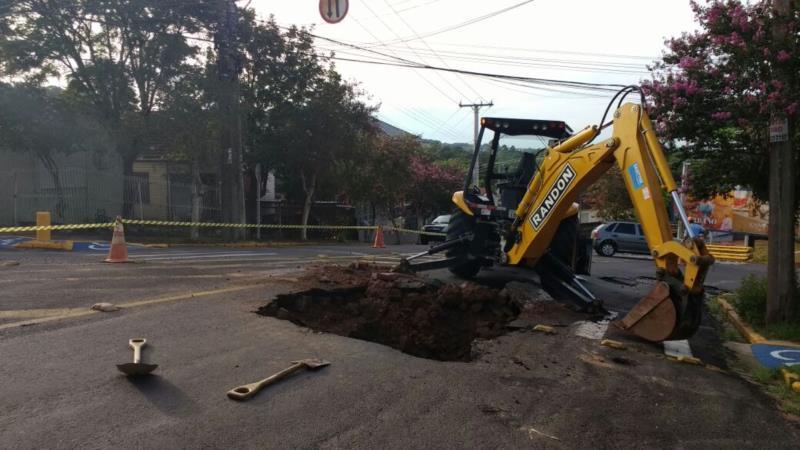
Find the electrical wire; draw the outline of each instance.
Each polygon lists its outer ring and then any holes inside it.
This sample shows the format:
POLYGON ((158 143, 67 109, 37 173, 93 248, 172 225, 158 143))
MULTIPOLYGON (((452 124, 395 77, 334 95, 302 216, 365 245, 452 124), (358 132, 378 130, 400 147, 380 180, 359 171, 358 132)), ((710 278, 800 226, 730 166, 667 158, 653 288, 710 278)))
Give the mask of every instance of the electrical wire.
POLYGON ((511 80, 533 84, 539 84, 551 86, 558 86, 591 91, 612 92, 616 92, 618 88, 625 85, 610 83, 595 83, 553 79, 518 76, 458 69, 447 69, 447 68, 416 63, 412 64, 408 64, 389 62, 382 62, 351 58, 328 57, 328 59, 397 67, 411 68, 443 71, 496 79, 511 80))
MULTIPOLYGON (((417 32, 392 6, 388 1, 389 0, 384 0, 384 2, 395 14, 403 23, 409 30, 417 36, 420 36, 417 32)), ((428 44, 425 40, 421 38, 420 40, 435 57, 446 67, 450 68, 446 61, 434 50, 428 44)), ((457 74, 456 77, 469 89, 479 98, 483 101, 484 99, 481 94, 465 81, 461 75, 457 74)), ((412 50, 414 49, 406 43, 404 44, 416 54, 416 50, 412 50)))
MULTIPOLYGON (((445 79, 441 73, 435 72, 436 76, 440 78, 444 82, 452 89, 462 96, 464 95, 459 89, 452 85, 449 81, 445 79)), ((394 31, 383 19, 379 18, 378 19, 383 26, 393 34, 399 38, 399 34, 394 31)), ((376 15, 373 9, 370 7, 368 2, 365 2, 364 5, 373 15, 376 15)), ((359 21, 358 23, 360 26, 369 32, 359 21)), ((422 59, 418 54, 414 53, 417 58, 422 59)), ((371 33, 370 34, 380 42, 383 42, 378 39, 371 33)), ((452 97, 448 97, 451 101, 455 102, 452 97)))
MULTIPOLYGON (((533 2, 535 0, 527 0, 490 13, 482 16, 471 19, 461 23, 450 26, 434 31, 415 36, 400 38, 394 41, 389 41, 388 44, 402 42, 408 42, 441 34, 461 28, 486 20, 533 2)), ((388 43, 380 43, 377 45, 385 45, 388 43)), ((374 47, 376 43, 372 43, 374 47)))

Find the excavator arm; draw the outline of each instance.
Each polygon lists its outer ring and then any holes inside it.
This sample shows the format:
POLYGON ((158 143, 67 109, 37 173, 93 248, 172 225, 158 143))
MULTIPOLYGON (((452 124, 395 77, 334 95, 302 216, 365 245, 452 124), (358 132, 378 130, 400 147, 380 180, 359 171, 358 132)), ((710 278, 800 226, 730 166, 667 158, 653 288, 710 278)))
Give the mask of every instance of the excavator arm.
MULTIPOLYGON (((701 239, 691 236, 679 243, 672 236, 663 191, 677 200, 677 187, 646 111, 641 105, 625 103, 614 112, 612 137, 598 144, 589 144, 601 131, 596 127, 589 127, 550 149, 516 210, 516 217, 507 238, 505 250, 508 264, 534 267, 546 254, 559 225, 580 193, 597 180, 615 164, 620 168, 637 217, 640 222, 656 266, 657 285, 616 325, 650 341, 687 338, 696 331, 700 323, 704 281, 708 268, 713 262, 701 239)), ((680 202, 676 201, 681 218, 688 227, 688 220, 680 202)))

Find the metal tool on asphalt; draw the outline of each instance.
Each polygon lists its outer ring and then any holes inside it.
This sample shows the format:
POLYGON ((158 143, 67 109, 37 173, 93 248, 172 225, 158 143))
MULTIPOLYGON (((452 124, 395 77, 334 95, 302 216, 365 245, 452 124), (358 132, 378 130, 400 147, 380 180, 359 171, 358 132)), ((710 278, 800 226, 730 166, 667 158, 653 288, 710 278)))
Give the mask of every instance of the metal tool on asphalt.
POLYGON ((303 360, 293 361, 291 366, 284 370, 257 382, 240 386, 230 390, 227 394, 229 398, 241 401, 249 399, 265 387, 275 383, 293 373, 305 368, 312 371, 317 370, 330 364, 330 362, 319 359, 305 359, 303 360))
POLYGON ((128 376, 133 377, 147 375, 149 374, 159 366, 155 364, 146 364, 141 362, 141 349, 146 345, 146 339, 142 338, 129 339, 129 347, 133 350, 134 354, 133 363, 117 364, 117 368, 128 376))

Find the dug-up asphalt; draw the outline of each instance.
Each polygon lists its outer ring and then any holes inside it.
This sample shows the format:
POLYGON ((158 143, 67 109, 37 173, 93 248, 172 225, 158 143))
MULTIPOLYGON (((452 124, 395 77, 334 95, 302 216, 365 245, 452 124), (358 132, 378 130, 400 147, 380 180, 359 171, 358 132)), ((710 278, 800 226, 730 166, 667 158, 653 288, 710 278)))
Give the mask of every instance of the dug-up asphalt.
MULTIPOLYGON (((223 257, 170 259, 154 256, 130 265, 104 265, 91 258, 38 252, 0 253, 0 260, 16 259, 20 265, 0 268, 0 441, 4 448, 630 448, 795 448, 800 440, 797 423, 783 416, 757 388, 732 373, 669 361, 656 346, 628 340, 630 350, 616 350, 572 333, 572 321, 582 321, 583 316, 542 317, 558 331, 550 336, 524 328, 474 344, 475 358, 469 362, 443 362, 414 357, 378 344, 314 331, 253 312, 279 294, 295 289, 294 280, 311 261, 336 257, 342 262, 367 257, 390 261, 400 250, 341 246, 269 251, 273 257, 227 260, 223 257), (303 358, 323 358, 332 364, 318 371, 301 373, 267 388, 246 403, 227 399, 228 389, 264 378, 303 358), (125 378, 114 365, 131 361, 128 338, 147 337, 143 361, 160 365, 151 377, 136 381, 125 378), (126 306, 118 312, 69 315, 103 300, 126 306)), ((603 282, 598 275, 587 280, 622 309, 636 289, 603 282)), ((641 260, 600 259, 595 265, 596 274, 614 273, 642 266, 641 260)))

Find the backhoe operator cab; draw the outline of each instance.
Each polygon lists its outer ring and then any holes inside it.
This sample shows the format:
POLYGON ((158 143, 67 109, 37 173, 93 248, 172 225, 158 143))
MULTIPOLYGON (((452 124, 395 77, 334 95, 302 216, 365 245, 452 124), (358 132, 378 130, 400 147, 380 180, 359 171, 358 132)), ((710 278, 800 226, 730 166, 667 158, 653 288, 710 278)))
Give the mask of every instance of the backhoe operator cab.
MULTIPOLYGON (((504 245, 508 236, 513 234, 512 229, 516 216, 515 212, 525 195, 549 148, 570 137, 573 131, 565 122, 556 120, 538 120, 486 117, 481 119, 481 126, 473 153, 463 190, 454 194, 453 200, 459 209, 451 218, 451 224, 448 230, 448 238, 472 232, 476 238, 470 242, 470 249, 467 253, 464 246, 452 248, 446 254, 455 262, 466 254, 467 260, 448 266, 452 272, 461 277, 469 278, 477 274, 481 267, 506 263, 504 245)), ((556 270, 574 280, 574 273, 588 274, 591 254, 580 246, 578 214, 578 205, 573 205, 567 213, 550 249, 557 261, 550 258, 537 269, 546 288, 564 293, 545 271, 545 266, 557 266, 556 270)), ((580 294, 579 304, 583 305, 596 303, 595 297, 581 287, 572 292, 565 292, 570 295, 580 294)))
POLYGON ((550 144, 568 138, 572 133, 572 129, 562 121, 515 119, 486 117, 481 119, 481 126, 478 137, 478 142, 473 153, 463 192, 463 199, 471 210, 491 211, 489 215, 508 217, 507 211, 516 209, 537 169, 538 165, 537 159, 550 144), (500 144, 507 137, 512 142, 528 142, 530 146, 523 144, 521 149, 508 150, 517 160, 512 171, 508 164, 498 168, 498 155, 500 144), (484 139, 488 131, 492 133, 488 151, 482 152, 484 139), (481 175, 477 180, 473 175, 476 166, 480 168, 481 175))

